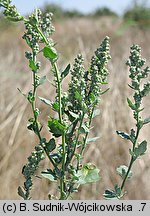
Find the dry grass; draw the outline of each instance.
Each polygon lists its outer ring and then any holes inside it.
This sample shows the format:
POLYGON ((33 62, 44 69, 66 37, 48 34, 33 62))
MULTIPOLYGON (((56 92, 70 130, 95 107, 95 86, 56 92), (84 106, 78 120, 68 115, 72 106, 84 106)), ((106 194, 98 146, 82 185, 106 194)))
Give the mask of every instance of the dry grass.
MULTIPOLYGON (((131 29, 125 30, 123 34, 118 34, 121 21, 104 18, 105 19, 92 20, 84 19, 70 20, 60 23, 56 23, 56 32, 54 37, 58 44, 57 47, 60 53, 60 63, 61 67, 73 60, 74 56, 79 52, 83 53, 86 61, 86 66, 91 55, 105 35, 111 36, 111 51, 112 59, 109 65, 110 72, 109 81, 110 91, 102 98, 100 107, 101 111, 101 116, 94 121, 94 128, 92 133, 96 136, 100 136, 100 139, 94 144, 90 145, 86 154, 86 161, 91 161, 97 165, 101 170, 102 180, 96 184, 83 186, 78 194, 74 195, 73 199, 102 199, 104 189, 111 187, 120 180, 115 172, 115 168, 119 165, 124 164, 128 165, 128 150, 131 144, 123 142, 116 134, 114 130, 124 130, 128 132, 131 127, 134 123, 132 120, 132 114, 127 106, 126 99, 131 93, 127 87, 128 79, 128 71, 125 62, 129 54, 129 48, 133 43, 137 43, 142 47, 144 56, 148 61, 150 66, 150 42, 149 31, 143 32, 137 29, 131 29)), ((33 149, 37 141, 35 136, 26 129, 26 124, 31 111, 25 98, 21 96, 17 90, 17 87, 21 88, 23 92, 29 92, 31 85, 30 73, 24 55, 25 45, 22 39, 20 40, 23 29, 21 25, 19 28, 12 28, 0 33, 0 128, 0 192, 0 199, 19 199, 17 192, 18 185, 22 185, 24 179, 21 174, 22 167, 26 162, 27 157, 33 149)), ((133 168, 134 175, 132 179, 127 185, 128 193, 124 199, 150 199, 150 190, 149 186, 150 174, 150 169, 149 165, 150 159, 150 150, 148 150, 146 155, 135 164, 133 168)), ((33 199, 47 199, 47 192, 55 190, 55 186, 51 185, 45 180, 36 179, 33 194, 33 199)), ((53 89, 46 83, 44 88, 39 91, 40 96, 50 97, 54 95, 53 89)), ((39 102, 41 109, 44 113, 41 118, 42 123, 46 125, 47 116, 51 111, 47 110, 47 107, 39 102)), ((42 68, 42 73, 46 74, 50 80, 52 76, 49 71, 49 65, 44 60, 42 68)), ((150 143, 150 126, 146 126, 142 132, 141 137, 147 139, 150 143)), ((145 102, 146 109, 144 115, 150 116, 150 96, 145 102)), ((49 166, 48 161, 41 164, 41 168, 49 166)), ((67 79, 63 85, 67 86, 67 79)))

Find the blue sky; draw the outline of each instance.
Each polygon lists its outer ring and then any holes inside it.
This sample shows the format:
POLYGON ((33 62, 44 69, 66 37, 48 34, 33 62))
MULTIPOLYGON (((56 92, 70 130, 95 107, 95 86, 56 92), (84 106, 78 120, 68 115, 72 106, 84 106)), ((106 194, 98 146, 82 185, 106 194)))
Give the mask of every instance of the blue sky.
MULTIPOLYGON (((35 8, 40 7, 46 2, 49 3, 55 3, 61 5, 63 8, 68 9, 76 9, 86 13, 90 12, 94 10, 98 7, 101 7, 106 6, 110 8, 114 11, 118 13, 118 14, 122 14, 124 10, 125 10, 129 7, 130 7, 133 1, 134 0, 12 0, 12 1, 17 7, 20 12, 24 14, 33 11, 35 8)), ((138 1, 147 2, 150 6, 150 0, 140 0, 138 1)))

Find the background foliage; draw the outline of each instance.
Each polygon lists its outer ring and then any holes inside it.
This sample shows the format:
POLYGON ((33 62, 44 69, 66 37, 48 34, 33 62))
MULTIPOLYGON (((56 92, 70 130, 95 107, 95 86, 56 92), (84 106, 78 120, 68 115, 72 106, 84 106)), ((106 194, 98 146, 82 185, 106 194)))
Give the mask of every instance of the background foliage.
MULTIPOLYGON (((115 129, 129 132, 128 130, 134 122, 125 116, 133 116, 127 107, 125 98, 132 93, 127 87, 128 79, 128 71, 125 62, 129 54, 129 48, 132 43, 138 43, 142 48, 144 57, 148 59, 147 64, 150 64, 149 60, 150 52, 149 43, 150 45, 149 28, 140 29, 137 24, 133 29, 129 24, 124 30, 122 34, 117 34, 124 25, 124 21, 119 17, 115 20, 110 17, 101 17, 93 21, 90 17, 82 17, 75 19, 65 19, 60 23, 55 19, 56 25, 55 41, 57 41, 57 48, 63 55, 60 63, 62 67, 69 62, 73 62, 74 56, 80 51, 83 53, 87 63, 92 53, 105 35, 111 36, 111 51, 112 59, 109 65, 109 69, 111 72, 109 79, 111 89, 103 99, 101 109, 101 114, 98 119, 94 121, 93 136, 101 136, 94 145, 89 146, 88 152, 85 161, 88 162, 91 157, 100 169, 104 177, 101 182, 81 188, 79 194, 74 197, 78 199, 102 199, 100 191, 104 191, 107 186, 113 187, 114 183, 120 178, 116 176, 115 169, 118 165, 124 163, 127 165, 128 157, 127 149, 122 140, 119 139, 115 133, 115 129)), ((0 188, 1 190, 0 199, 18 199, 16 188, 23 182, 23 178, 19 176, 25 159, 33 149, 37 138, 32 134, 28 134, 26 127, 26 120, 29 116, 30 108, 17 91, 17 87, 23 87, 23 91, 29 90, 29 82, 30 76, 28 70, 26 61, 23 53, 26 49, 24 42, 20 40, 23 29, 22 24, 18 27, 14 25, 9 26, 4 24, 0 36, 0 76, 1 74, 0 83, 0 135, 1 139, 0 144, 1 148, 0 157, 0 188)), ((134 167, 134 173, 136 173, 131 182, 129 181, 127 188, 131 192, 124 198, 129 199, 150 199, 149 182, 150 170, 147 162, 150 158, 148 148, 148 154, 141 159, 134 167), (142 191, 136 188, 142 187, 142 191)), ((38 179, 35 186, 35 194, 32 195, 37 199, 47 199, 48 187, 55 190, 54 186, 47 181, 38 179)), ((45 84, 45 89, 40 91, 46 98, 50 95, 54 96, 54 89, 45 84)), ((149 126, 142 133, 140 139, 147 139, 150 143, 149 126)), ((149 115, 150 99, 143 102, 147 108, 146 108, 143 115, 149 115)), ((49 74, 49 66, 43 61, 42 74, 49 74)), ((48 115, 47 111, 41 102, 42 109, 44 112, 42 120, 48 115)), ((47 167, 48 161, 41 164, 41 168, 47 167)), ((49 81, 52 75, 48 75, 49 81)), ((48 132, 44 135, 48 137, 48 132)), ((66 86, 68 81, 69 77, 66 81, 66 86)))

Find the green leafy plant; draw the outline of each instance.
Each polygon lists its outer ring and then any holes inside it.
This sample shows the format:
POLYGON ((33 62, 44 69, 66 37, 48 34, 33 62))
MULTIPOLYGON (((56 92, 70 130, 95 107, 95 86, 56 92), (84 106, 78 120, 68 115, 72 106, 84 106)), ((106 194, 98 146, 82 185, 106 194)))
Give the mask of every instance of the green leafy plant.
POLYGON ((94 13, 93 14, 94 17, 111 16, 109 17, 117 17, 118 15, 114 12, 108 8, 107 7, 103 7, 101 8, 96 9, 94 13))
POLYGON ((139 137, 141 129, 147 124, 150 122, 150 117, 143 119, 141 115, 141 113, 144 109, 142 106, 142 102, 143 98, 147 96, 150 91, 150 83, 145 80, 148 76, 150 72, 150 68, 148 67, 143 68, 145 64, 146 60, 141 57, 141 48, 137 45, 133 45, 130 52, 131 54, 128 61, 127 62, 128 67, 129 65, 131 84, 129 84, 129 86, 133 91, 134 92, 133 96, 133 100, 127 98, 127 102, 129 107, 133 112, 133 116, 136 123, 135 128, 131 128, 130 134, 120 131, 116 131, 118 135, 122 138, 131 142, 132 146, 132 147, 129 151, 130 157, 130 161, 128 166, 122 165, 116 169, 117 173, 121 176, 122 180, 121 184, 119 185, 115 185, 114 189, 112 190, 106 190, 104 194, 105 199, 113 199, 120 198, 125 194, 124 189, 126 181, 131 178, 132 174, 131 170, 133 165, 137 159, 144 155, 147 149, 147 142, 148 141, 144 140, 141 142, 139 141, 139 137))
POLYGON ((125 21, 128 21, 128 23, 136 26, 140 27, 142 29, 149 29, 150 25, 150 9, 146 4, 145 6, 144 2, 140 3, 137 1, 135 1, 131 9, 127 10, 124 14, 124 17, 125 21), (129 22, 130 20, 130 23, 129 22))
POLYGON ((25 54, 32 72, 33 82, 33 87, 27 94, 23 94, 30 104, 32 109, 32 115, 28 122, 27 128, 32 131, 37 135, 39 142, 35 147, 35 149, 28 158, 28 163, 23 167, 22 172, 25 178, 24 186, 18 188, 19 195, 26 200, 30 199, 31 197, 30 193, 33 185, 33 176, 35 175, 41 161, 47 156, 51 164, 47 169, 41 172, 41 176, 57 183, 58 187, 59 196, 58 198, 62 200, 69 198, 72 193, 78 191, 78 187, 83 184, 99 181, 100 178, 99 173, 99 169, 91 163, 83 164, 84 152, 88 143, 96 140, 98 138, 89 138, 89 133, 91 129, 92 120, 96 115, 95 111, 99 101, 99 97, 104 93, 101 88, 102 85, 107 83, 107 79, 108 71, 106 66, 110 58, 109 51, 109 38, 107 37, 103 40, 100 46, 95 52, 91 60, 88 70, 85 70, 84 65, 84 60, 82 55, 78 55, 75 59, 72 69, 69 63, 65 69, 66 70, 60 72, 57 63, 59 56, 55 48, 55 42, 50 38, 54 30, 51 22, 53 14, 49 13, 42 17, 41 11, 37 10, 27 19, 19 14, 15 6, 12 6, 10 0, 0 0, 0 6, 4 8, 4 15, 9 19, 13 21, 23 21, 25 25, 25 32, 23 37, 30 49, 25 54), (56 89, 56 95, 54 101, 39 96, 37 91, 39 86, 43 84, 46 80, 46 76, 39 76, 40 62, 37 60, 40 53, 49 61, 54 78, 54 85, 56 89), (37 107, 37 100, 40 100, 56 112, 57 117, 49 115, 47 124, 50 134, 49 140, 42 136, 42 132, 45 128, 40 124, 40 111, 37 107), (71 78, 67 92, 63 92, 63 81, 70 72, 71 78))
MULTIPOLYGON (((51 37, 55 30, 52 24, 52 13, 46 13, 43 17, 40 10, 36 10, 32 15, 27 18, 20 15, 15 6, 11 5, 11 0, 0 0, 0 7, 4 8, 4 15, 9 19, 16 22, 20 21, 24 22, 25 28, 25 32, 23 38, 27 44, 30 50, 25 53, 31 72, 33 81, 31 90, 25 94, 19 90, 28 101, 32 110, 32 115, 28 121, 27 128, 37 136, 39 140, 34 150, 28 158, 28 161, 22 170, 25 180, 23 187, 18 186, 18 193, 23 199, 27 200, 31 199, 31 191, 33 184, 33 178, 36 174, 39 167, 40 162, 46 158, 49 158, 49 167, 45 170, 41 172, 41 177, 45 178, 57 184, 58 195, 55 199, 65 200, 69 198, 73 193, 78 191, 79 186, 88 183, 96 182, 100 180, 99 170, 95 165, 90 162, 84 164, 85 150, 88 144, 96 141, 98 137, 89 138, 89 134, 92 128, 92 121, 99 113, 98 106, 101 96, 109 89, 103 90, 102 86, 106 84, 108 75, 107 64, 110 58, 109 49, 109 38, 107 37, 103 40, 99 47, 94 53, 87 71, 84 66, 84 60, 81 54, 77 55, 72 67, 69 63, 64 70, 60 70, 58 66, 59 55, 55 47, 55 43, 51 37), (53 74, 53 84, 56 90, 55 99, 45 98, 38 94, 38 90, 39 86, 43 85, 47 80, 46 76, 40 76, 39 72, 42 63, 38 61, 40 53, 50 63, 50 68, 53 74), (54 111, 55 115, 49 115, 47 121, 47 127, 43 126, 40 121, 40 116, 41 112, 37 105, 38 100, 42 101, 49 109, 54 111), (63 91, 63 84, 65 79, 70 73, 70 81, 66 92, 63 91), (43 136, 43 131, 49 129, 49 140, 43 136)), ((107 199, 120 199, 125 193, 124 189, 126 181, 132 176, 131 168, 136 160, 140 157, 145 154, 147 147, 147 140, 139 141, 139 134, 144 125, 150 123, 150 118, 142 119, 141 112, 143 111, 142 104, 142 100, 150 91, 150 82, 143 82, 148 76, 150 71, 149 67, 142 68, 145 64, 145 60, 141 58, 141 48, 134 44, 131 48, 131 54, 127 63, 130 69, 131 84, 128 86, 134 91, 133 100, 127 98, 128 105, 133 112, 133 116, 136 122, 135 130, 132 127, 130 134, 117 130, 117 134, 122 138, 131 142, 132 147, 129 151, 131 159, 128 166, 124 165, 119 166, 116 170, 122 180, 121 184, 116 184, 112 190, 109 189, 105 191, 104 196, 107 199)), ((49 199, 54 198, 53 194, 49 194, 49 199)))

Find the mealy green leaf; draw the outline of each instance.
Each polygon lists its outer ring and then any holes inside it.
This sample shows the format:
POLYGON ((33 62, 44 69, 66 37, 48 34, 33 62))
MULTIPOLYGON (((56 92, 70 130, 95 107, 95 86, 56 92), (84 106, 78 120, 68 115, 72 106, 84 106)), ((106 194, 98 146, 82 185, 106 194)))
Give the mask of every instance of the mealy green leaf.
POLYGON ((60 120, 55 119, 50 117, 50 120, 48 122, 48 126, 50 130, 50 132, 52 132, 55 137, 57 137, 62 136, 64 132, 66 129, 66 127, 62 124, 58 121, 60 120))
POLYGON ((46 142, 46 150, 48 150, 48 152, 52 152, 56 147, 56 143, 54 138, 52 138, 52 140, 51 138, 49 142, 46 142))
POLYGON ((131 141, 134 145, 136 138, 135 130, 133 129, 131 129, 130 138, 131 141))
POLYGON ((47 47, 44 47, 42 51, 43 51, 43 53, 44 57, 45 57, 51 60, 51 61, 55 60, 58 56, 55 48, 54 47, 50 47, 46 46, 47 47))
POLYGON ((137 124, 137 126, 140 130, 143 126, 144 122, 141 120, 139 120, 137 124))
POLYGON ((121 131, 116 131, 117 134, 122 138, 128 140, 130 140, 130 136, 128 134, 121 131))
POLYGON ((96 168, 96 166, 90 163, 83 165, 83 167, 79 170, 78 171, 76 175, 76 177, 79 179, 75 182, 78 184, 83 184, 95 182, 100 180, 99 171, 100 170, 96 168))
POLYGON ((79 117, 79 115, 71 111, 69 111, 69 113, 73 118, 78 119, 79 117))
POLYGON ((40 100, 45 103, 45 104, 50 106, 51 105, 51 101, 42 97, 39 97, 40 100))
POLYGON ((132 110, 136 110, 137 108, 136 107, 128 97, 127 100, 129 106, 132 110))
POLYGON ((105 199, 118 199, 116 195, 116 192, 113 190, 108 189, 106 190, 105 191, 103 195, 105 199))
POLYGON ((81 135, 83 133, 88 133, 89 132, 89 128, 83 123, 80 129, 80 131, 81 135))
POLYGON ((70 64, 68 64, 64 71, 61 73, 61 78, 62 80, 69 74, 70 68, 71 67, 70 64))
POLYGON ((25 200, 26 200, 25 191, 23 191, 23 190, 19 185, 18 190, 18 195, 20 196, 25 200))
POLYGON ((138 157, 144 155, 147 149, 147 142, 145 139, 143 142, 138 145, 139 146, 135 148, 134 153, 136 157, 138 157))
MULTIPOLYGON (((62 155, 59 153, 54 153, 50 154, 50 156, 56 164, 59 164, 62 160, 62 155)), ((60 176, 60 170, 58 168, 57 172, 59 173, 60 176)))
POLYGON ((114 188, 114 190, 109 189, 105 190, 105 193, 103 195, 105 199, 111 199, 109 200, 119 199, 123 196, 121 188, 116 184, 114 188))
POLYGON ((134 153, 130 148, 129 151, 130 155, 134 157, 134 153))
POLYGON ((36 65, 36 63, 32 60, 30 58, 29 62, 29 66, 33 72, 37 72, 38 68, 36 65))
POLYGON ((92 137, 94 138, 89 138, 87 139, 87 143, 94 142, 98 139, 100 138, 98 137, 92 137))
POLYGON ((143 124, 147 124, 150 123, 150 117, 149 117, 145 119, 144 120, 143 124))
POLYGON ((122 196, 122 191, 120 187, 120 185, 119 187, 116 183, 115 187, 114 187, 117 198, 120 199, 122 196))
MULTIPOLYGON (((122 165, 116 169, 117 173, 124 179, 124 177, 125 177, 128 170, 128 167, 124 165, 122 165)), ((132 175, 132 171, 130 171, 128 175, 128 180, 132 175)))
POLYGON ((49 179, 49 180, 54 182, 54 180, 55 182, 57 178, 56 175, 51 171, 53 170, 48 169, 46 170, 42 172, 41 171, 41 175, 45 178, 49 179))

